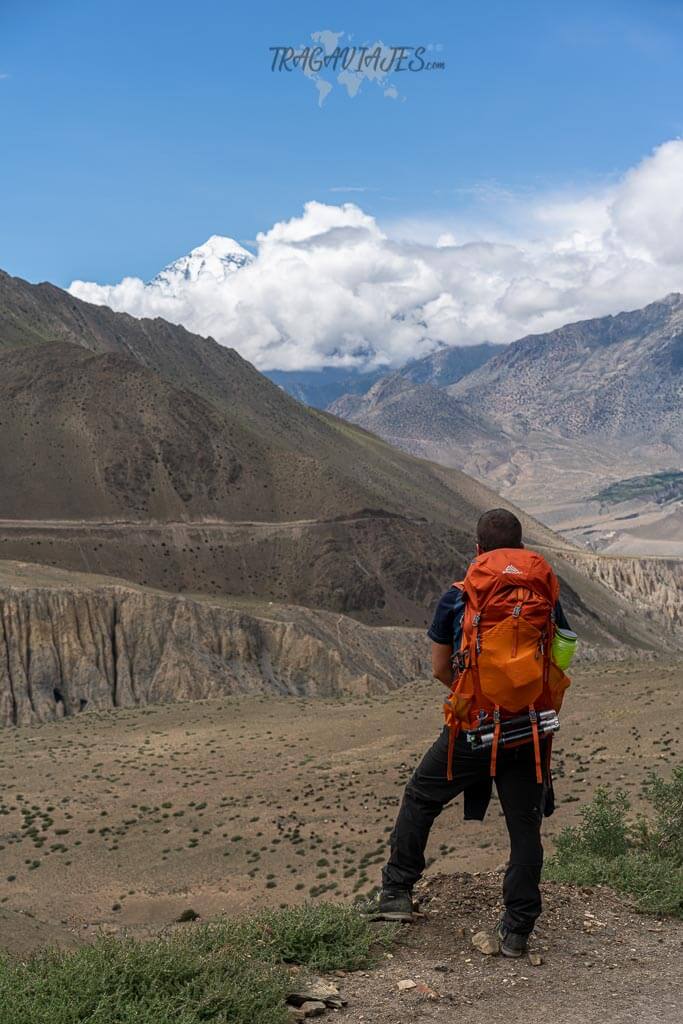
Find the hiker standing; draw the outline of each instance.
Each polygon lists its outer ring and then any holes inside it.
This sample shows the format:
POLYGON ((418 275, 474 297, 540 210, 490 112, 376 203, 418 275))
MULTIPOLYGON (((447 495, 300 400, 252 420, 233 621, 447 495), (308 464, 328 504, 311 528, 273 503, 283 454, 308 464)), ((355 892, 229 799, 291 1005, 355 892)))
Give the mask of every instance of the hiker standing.
POLYGON ((465 819, 483 820, 495 781, 510 840, 510 856, 503 884, 504 912, 497 927, 503 955, 521 957, 542 907, 539 886, 543 857, 540 832, 542 817, 554 810, 549 760, 552 730, 569 680, 554 661, 557 629, 571 641, 572 635, 559 603, 559 582, 544 557, 523 547, 521 522, 508 510, 494 509, 482 514, 477 526, 477 554, 462 582, 455 583, 441 598, 428 634, 431 639, 433 675, 452 690, 445 706, 446 725, 408 782, 392 834, 390 857, 383 870, 378 912, 389 919, 409 920, 412 915, 412 890, 425 868, 424 852, 433 822, 449 802, 463 792, 465 819))

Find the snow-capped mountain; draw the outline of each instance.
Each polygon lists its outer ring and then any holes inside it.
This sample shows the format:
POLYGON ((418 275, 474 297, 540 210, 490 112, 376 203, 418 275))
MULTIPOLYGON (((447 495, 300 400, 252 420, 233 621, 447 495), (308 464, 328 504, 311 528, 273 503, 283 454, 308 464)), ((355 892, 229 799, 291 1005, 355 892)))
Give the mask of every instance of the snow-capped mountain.
POLYGON ((195 248, 188 254, 170 263, 155 276, 149 284, 167 294, 177 294, 184 284, 204 280, 208 282, 220 282, 253 261, 254 256, 234 239, 214 234, 203 244, 195 248))

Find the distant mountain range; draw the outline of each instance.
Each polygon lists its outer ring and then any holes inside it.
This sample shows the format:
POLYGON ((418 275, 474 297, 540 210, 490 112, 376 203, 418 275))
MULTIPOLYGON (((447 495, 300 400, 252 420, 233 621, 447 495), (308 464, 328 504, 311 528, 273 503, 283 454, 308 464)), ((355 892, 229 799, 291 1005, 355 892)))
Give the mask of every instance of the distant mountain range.
POLYGON ((265 372, 265 376, 299 401, 318 409, 326 409, 340 397, 353 394, 363 394, 378 380, 382 379, 387 373, 386 367, 369 372, 339 367, 325 367, 319 370, 304 370, 298 371, 270 370, 265 372))
MULTIPOLYGON (((344 396, 364 394, 378 381, 391 375, 385 367, 369 371, 332 367, 325 367, 316 371, 266 371, 266 376, 300 401, 318 408, 329 408, 334 401, 344 396)), ((456 382, 480 366, 494 355, 503 350, 505 346, 486 342, 478 345, 442 347, 430 355, 411 361, 399 371, 397 376, 402 380, 414 383, 445 387, 456 382)))
POLYGON ((454 352, 455 373, 416 373, 416 368, 444 358, 440 352, 372 383, 366 392, 344 395, 330 405, 330 411, 375 432, 410 453, 464 469, 574 538, 605 549, 683 555, 683 542, 674 536, 682 518, 680 499, 673 495, 668 502, 643 487, 627 507, 621 502, 604 503, 592 496, 622 479, 679 468, 683 457, 683 296, 673 294, 640 310, 571 324, 550 333, 522 338, 458 375, 462 352, 454 352))

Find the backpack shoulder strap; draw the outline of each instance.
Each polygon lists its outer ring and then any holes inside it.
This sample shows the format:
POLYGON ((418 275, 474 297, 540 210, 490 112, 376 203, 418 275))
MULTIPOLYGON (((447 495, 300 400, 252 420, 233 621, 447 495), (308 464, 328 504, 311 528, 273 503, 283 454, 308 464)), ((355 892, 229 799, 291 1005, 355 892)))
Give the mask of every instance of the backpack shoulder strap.
POLYGON ((453 627, 453 647, 455 653, 463 647, 464 632, 464 623, 467 604, 467 598, 464 588, 463 581, 454 581, 451 586, 451 590, 457 590, 460 594, 462 605, 462 611, 458 611, 454 616, 453 627))

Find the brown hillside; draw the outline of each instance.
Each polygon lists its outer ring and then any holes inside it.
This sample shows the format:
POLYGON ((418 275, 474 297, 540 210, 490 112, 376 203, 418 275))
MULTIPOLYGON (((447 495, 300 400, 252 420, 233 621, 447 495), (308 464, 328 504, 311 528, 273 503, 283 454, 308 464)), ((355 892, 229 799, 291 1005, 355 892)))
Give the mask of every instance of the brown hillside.
MULTIPOLYGON (((34 285, 0 274, 0 410, 13 449, 1 451, 0 479, 7 480, 0 514, 7 518, 66 518, 131 514, 138 518, 177 516, 183 496, 201 470, 189 467, 192 461, 206 456, 206 434, 215 435, 216 452, 225 452, 223 464, 215 453, 216 492, 195 494, 185 516, 212 515, 222 519, 278 521, 335 516, 373 506, 453 523, 459 519, 469 524, 492 497, 479 485, 455 470, 445 482, 424 462, 406 457, 374 437, 327 414, 304 407, 275 386, 233 351, 160 320, 140 320, 74 299, 53 285, 34 285), (36 454, 55 433, 59 439, 59 474, 53 469, 40 501, 34 505, 43 457, 36 454), (182 456, 186 461, 171 495, 167 479, 173 476, 173 458, 163 458, 162 444, 174 449, 186 430, 182 456), (66 484, 79 481, 80 472, 73 464, 83 456, 101 480, 84 479, 83 486, 96 492, 75 494, 66 484), (33 481, 12 467, 29 467, 37 460, 33 481), (77 349, 54 344, 61 340, 93 354, 88 360, 77 349), (257 481, 258 494, 237 476, 257 481), (164 492, 152 497, 153 476, 164 492), (129 465, 115 472, 124 451, 129 465), (48 346, 36 349, 37 336, 48 346), (191 477, 184 488, 182 474, 191 477), (222 418, 206 407, 208 401, 222 418)), ((539 525, 535 535, 552 536, 539 525)))

